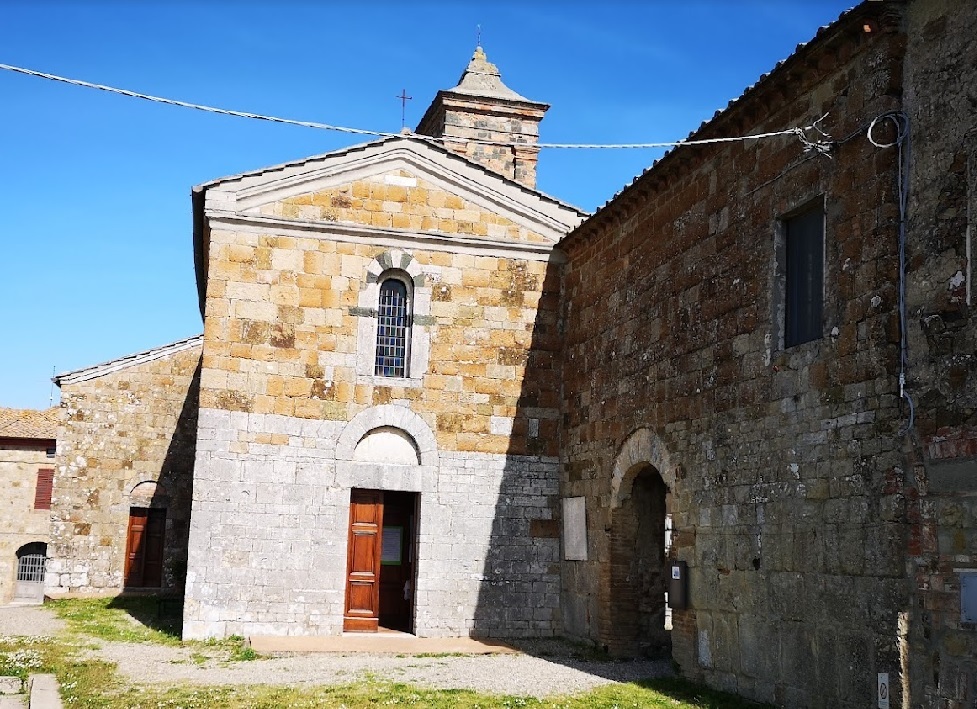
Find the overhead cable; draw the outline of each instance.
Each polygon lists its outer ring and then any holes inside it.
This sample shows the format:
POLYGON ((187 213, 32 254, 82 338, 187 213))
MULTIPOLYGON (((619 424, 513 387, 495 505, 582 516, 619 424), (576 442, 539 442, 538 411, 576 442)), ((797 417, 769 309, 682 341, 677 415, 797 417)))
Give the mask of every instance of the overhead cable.
MULTIPOLYGON (((341 126, 309 121, 304 121, 220 108, 156 96, 119 88, 56 75, 16 66, 0 63, 0 69, 48 80, 154 102, 218 114, 344 133, 382 137, 406 137, 428 142, 461 142, 491 145, 513 145, 508 142, 458 138, 449 136, 437 137, 408 133, 397 133, 341 126)), ((684 146, 705 145, 763 139, 786 135, 794 135, 804 144, 806 151, 814 150, 826 155, 831 144, 806 138, 809 132, 816 131, 823 134, 818 124, 823 120, 824 116, 808 126, 741 136, 703 139, 636 143, 606 144, 550 143, 526 144, 526 147, 560 149, 657 149, 684 146)))

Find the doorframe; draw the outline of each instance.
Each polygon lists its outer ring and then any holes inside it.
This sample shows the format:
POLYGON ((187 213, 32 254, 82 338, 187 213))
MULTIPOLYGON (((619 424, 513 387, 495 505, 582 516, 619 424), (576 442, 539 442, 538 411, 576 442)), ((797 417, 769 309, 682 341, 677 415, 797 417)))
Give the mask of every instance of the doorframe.
POLYGON ((354 621, 367 619, 350 618, 348 614, 350 565, 351 561, 353 532, 351 519, 353 494, 358 491, 380 493, 380 503, 382 510, 386 509, 385 493, 395 493, 409 495, 413 498, 410 511, 412 522, 409 538, 405 540, 410 554, 412 566, 409 579, 411 586, 410 608, 408 612, 409 620, 407 633, 416 635, 417 592, 420 549, 420 536, 421 492, 414 490, 399 490, 376 488, 350 487, 349 492, 346 521, 347 551, 344 567, 344 593, 342 609, 343 632, 367 633, 376 633, 381 629, 379 593, 382 569, 383 510, 380 516, 377 535, 378 543, 376 558, 376 628, 367 627, 353 627, 361 624, 354 621))
POLYGON ((168 511, 166 507, 143 506, 130 505, 128 509, 123 566, 123 589, 162 589, 165 584, 166 550, 166 521, 168 517, 168 511), (134 510, 144 510, 146 514, 143 540, 147 539, 151 518, 156 517, 162 517, 159 541, 160 575, 159 585, 146 585, 145 580, 145 564, 147 552, 145 545, 139 554, 139 563, 143 565, 140 574, 142 583, 137 586, 128 584, 132 561, 130 548, 132 523, 134 510))

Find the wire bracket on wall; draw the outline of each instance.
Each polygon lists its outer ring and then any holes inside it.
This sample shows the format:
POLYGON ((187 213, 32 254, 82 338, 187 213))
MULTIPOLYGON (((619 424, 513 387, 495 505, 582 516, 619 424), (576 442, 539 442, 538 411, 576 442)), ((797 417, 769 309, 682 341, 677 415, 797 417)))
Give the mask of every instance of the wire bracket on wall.
POLYGON ((835 144, 835 142, 831 135, 822 129, 821 124, 830 114, 826 113, 813 122, 810 126, 794 129, 799 139, 804 146, 804 152, 809 153, 816 153, 832 159, 831 152, 835 144), (813 132, 820 134, 822 139, 811 139, 807 134, 813 132))

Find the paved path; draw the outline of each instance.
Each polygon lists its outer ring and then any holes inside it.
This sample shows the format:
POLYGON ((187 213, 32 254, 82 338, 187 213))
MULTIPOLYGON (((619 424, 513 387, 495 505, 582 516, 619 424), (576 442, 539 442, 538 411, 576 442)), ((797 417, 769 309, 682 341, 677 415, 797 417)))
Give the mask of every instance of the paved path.
POLYGON ((517 649, 497 641, 472 639, 467 637, 453 638, 421 638, 401 633, 351 633, 339 636, 317 637, 282 636, 253 636, 248 639, 251 648, 260 654, 279 653, 304 653, 315 652, 342 653, 365 652, 369 653, 417 655, 446 654, 465 654, 476 655, 518 653, 517 649))

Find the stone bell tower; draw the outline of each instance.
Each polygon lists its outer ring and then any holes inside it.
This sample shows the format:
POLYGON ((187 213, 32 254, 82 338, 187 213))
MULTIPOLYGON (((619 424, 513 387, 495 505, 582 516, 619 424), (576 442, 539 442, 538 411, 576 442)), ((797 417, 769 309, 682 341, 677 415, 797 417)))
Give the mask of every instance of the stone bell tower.
POLYGON ((458 139, 444 141, 444 147, 534 190, 536 185, 536 167, 538 156, 538 126, 550 105, 529 100, 510 89, 502 81, 497 67, 488 61, 483 50, 479 45, 456 87, 439 92, 416 128, 417 134, 458 139), (490 143, 474 143, 470 140, 485 141, 490 143))

